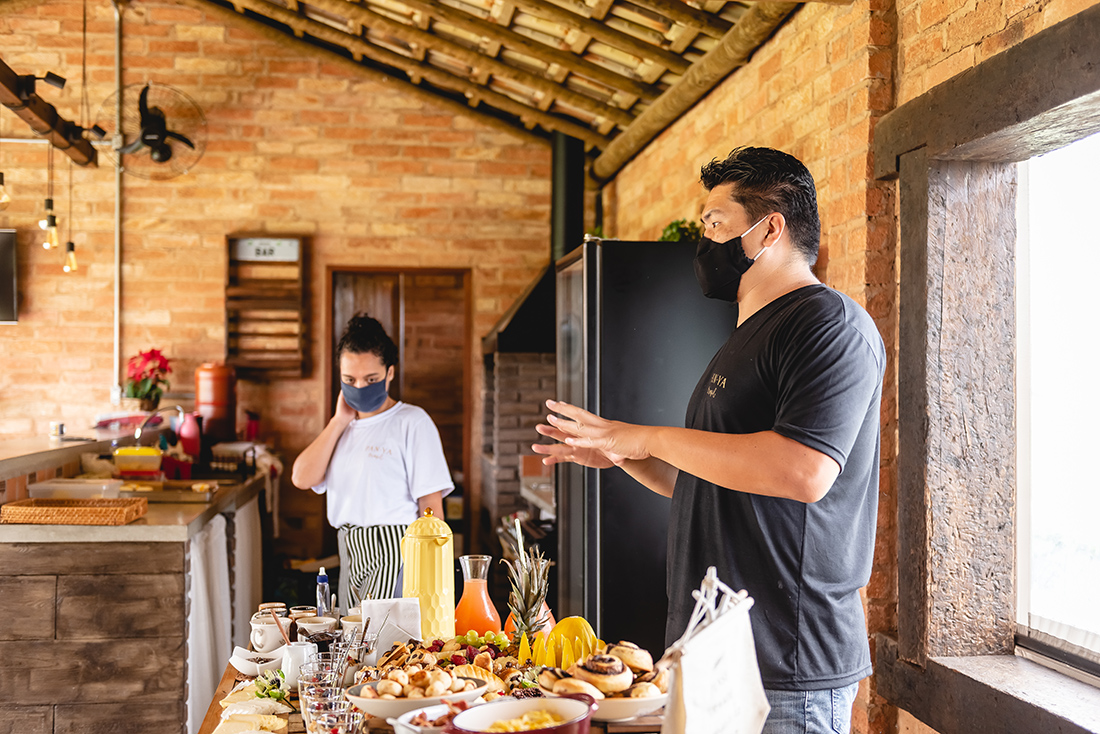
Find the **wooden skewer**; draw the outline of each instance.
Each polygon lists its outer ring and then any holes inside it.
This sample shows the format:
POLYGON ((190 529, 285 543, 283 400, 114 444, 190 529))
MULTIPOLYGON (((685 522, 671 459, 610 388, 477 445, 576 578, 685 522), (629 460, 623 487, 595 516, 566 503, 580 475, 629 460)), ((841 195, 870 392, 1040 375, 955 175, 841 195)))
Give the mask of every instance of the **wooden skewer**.
POLYGON ((292 644, 286 631, 279 620, 278 615, 273 612, 272 611, 271 615, 281 635, 285 641, 288 646, 292 644))

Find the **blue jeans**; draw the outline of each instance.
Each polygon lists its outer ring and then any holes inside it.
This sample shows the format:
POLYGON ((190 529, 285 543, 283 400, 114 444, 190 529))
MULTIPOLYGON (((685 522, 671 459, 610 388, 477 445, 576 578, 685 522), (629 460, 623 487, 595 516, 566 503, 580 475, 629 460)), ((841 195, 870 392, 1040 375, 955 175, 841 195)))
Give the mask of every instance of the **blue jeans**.
POLYGON ((771 709, 761 734, 849 734, 853 704, 858 690, 858 682, 841 688, 803 691, 764 690, 771 709))

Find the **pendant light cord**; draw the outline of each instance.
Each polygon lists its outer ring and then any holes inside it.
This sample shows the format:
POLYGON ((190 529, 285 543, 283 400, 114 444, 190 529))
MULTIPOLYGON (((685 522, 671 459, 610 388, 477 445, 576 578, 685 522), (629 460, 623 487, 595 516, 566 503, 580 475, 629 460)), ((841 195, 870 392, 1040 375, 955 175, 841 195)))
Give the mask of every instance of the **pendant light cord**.
POLYGON ((47 140, 48 156, 48 164, 47 199, 53 200, 54 195, 54 145, 47 140))
POLYGON ((73 163, 71 158, 69 162, 68 201, 68 235, 67 242, 73 242, 72 225, 74 215, 73 212, 73 163))

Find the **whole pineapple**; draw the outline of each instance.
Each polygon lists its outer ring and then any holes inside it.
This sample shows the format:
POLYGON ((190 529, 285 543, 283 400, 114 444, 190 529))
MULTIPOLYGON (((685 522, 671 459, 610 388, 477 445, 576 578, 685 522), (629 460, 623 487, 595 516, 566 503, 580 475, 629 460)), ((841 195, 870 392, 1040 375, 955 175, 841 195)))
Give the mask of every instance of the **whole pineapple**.
POLYGON ((508 601, 511 621, 514 625, 513 638, 514 644, 518 644, 525 633, 529 642, 533 643, 537 632, 550 622, 551 616, 545 602, 547 591, 550 562, 535 545, 524 550, 519 520, 515 522, 515 535, 517 547, 517 557, 515 561, 503 560, 507 564, 511 589, 508 601))

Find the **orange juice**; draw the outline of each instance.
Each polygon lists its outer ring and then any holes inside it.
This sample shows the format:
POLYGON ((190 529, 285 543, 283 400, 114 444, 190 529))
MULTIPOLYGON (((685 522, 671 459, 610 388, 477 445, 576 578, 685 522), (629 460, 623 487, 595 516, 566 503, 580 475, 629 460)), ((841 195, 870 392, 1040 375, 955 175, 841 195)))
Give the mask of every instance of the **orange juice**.
POLYGON ((488 631, 501 632, 501 623, 499 615, 489 597, 487 589, 487 580, 474 580, 465 580, 463 594, 456 609, 455 634, 460 635, 472 630, 480 635, 488 631))
POLYGON ((487 579, 491 556, 477 555, 461 556, 459 560, 464 574, 464 585, 463 594, 455 611, 455 635, 462 635, 472 630, 481 635, 488 631, 501 632, 501 620, 488 594, 487 579))

